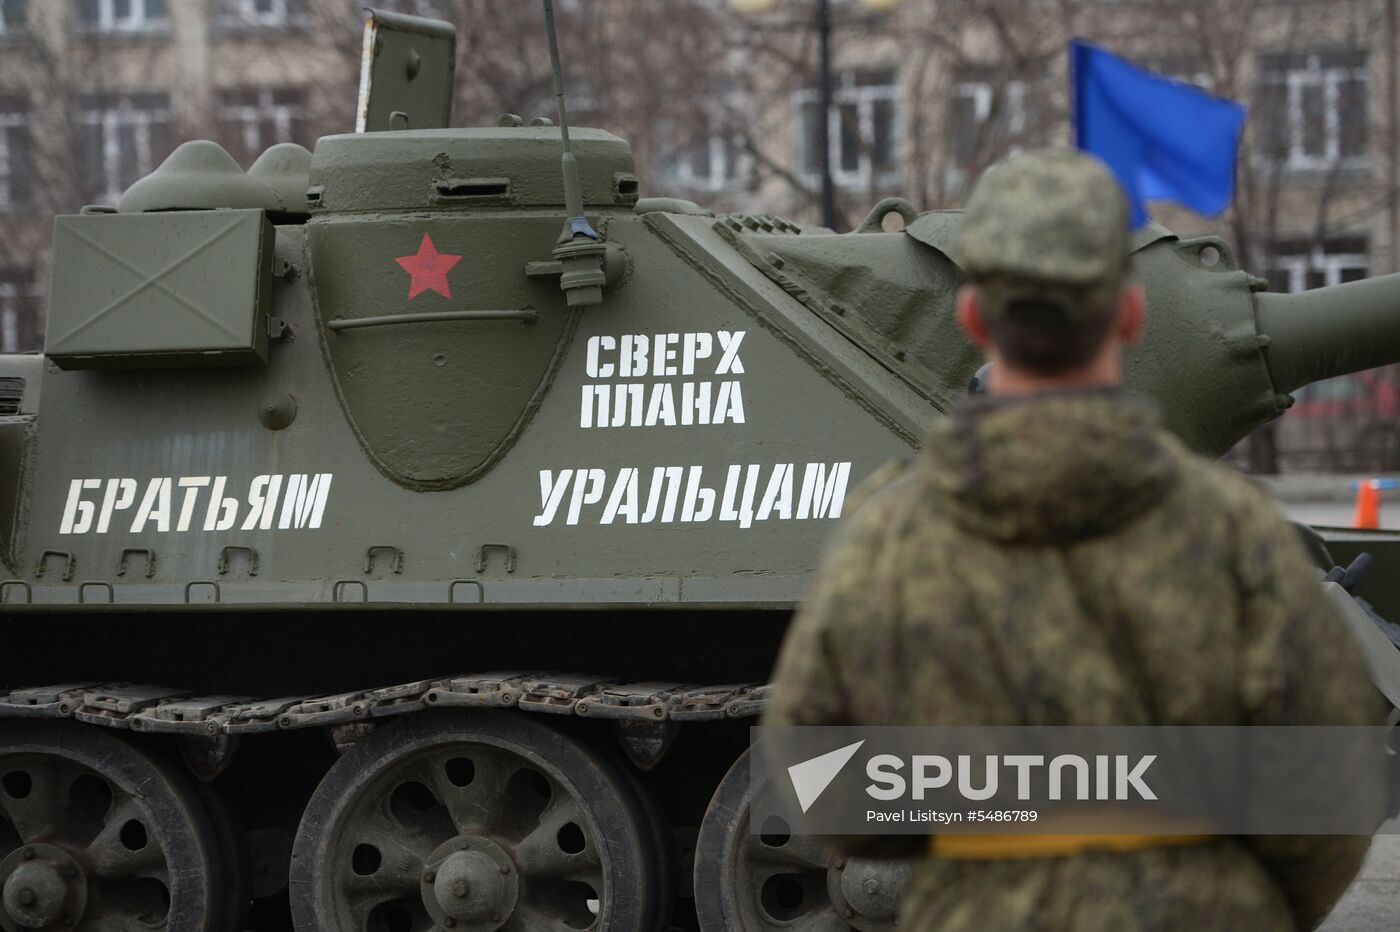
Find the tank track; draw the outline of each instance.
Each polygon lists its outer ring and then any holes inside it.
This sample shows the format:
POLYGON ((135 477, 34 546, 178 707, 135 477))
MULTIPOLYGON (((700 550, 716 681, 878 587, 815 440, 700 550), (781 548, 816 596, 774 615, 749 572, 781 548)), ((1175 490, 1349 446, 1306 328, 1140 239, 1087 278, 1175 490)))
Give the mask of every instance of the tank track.
MULTIPOLYGON (((0 724, 22 720, 72 721, 85 726, 63 740, 96 739, 111 742, 100 730, 112 729, 175 740, 192 778, 200 784, 214 783, 225 773, 239 750, 241 736, 296 731, 325 737, 338 754, 346 755, 378 725, 432 709, 496 709, 610 722, 631 761, 643 770, 659 761, 670 745, 669 739, 682 724, 731 721, 740 728, 763 711, 772 689, 767 683, 744 683, 706 686, 652 681, 628 682, 588 675, 506 671, 432 678, 364 691, 267 699, 241 696, 197 694, 163 686, 110 681, 71 683, 0 690, 0 724)), ((656 859, 669 865, 655 892, 659 909, 689 911, 692 907, 676 905, 692 896, 672 888, 684 877, 689 891, 690 867, 679 867, 679 851, 692 842, 697 830, 679 831, 669 826, 659 809, 637 803, 634 815, 651 840, 656 859)), ((296 912, 287 915, 285 864, 256 872, 270 884, 262 894, 232 896, 241 906, 225 913, 240 931, 249 906, 260 918, 250 921, 287 929, 296 912)), ((258 822, 264 859, 275 865, 278 857, 290 857, 293 836, 299 838, 305 812, 289 825, 274 806, 272 822, 258 822)), ((243 841, 244 874, 253 877, 249 852, 251 833, 243 841)), ((237 834, 220 855, 238 858, 237 834)), ((640 792, 643 785, 630 775, 624 783, 640 792)))
POLYGON ((770 695, 771 685, 759 683, 706 686, 653 682, 627 683, 585 675, 509 671, 429 679, 365 691, 271 699, 222 695, 198 695, 162 686, 109 682, 74 683, 0 691, 0 719, 35 718, 76 720, 86 724, 141 733, 217 737, 369 723, 439 707, 513 708, 525 712, 618 721, 674 722, 678 723, 750 718, 760 715, 770 695))

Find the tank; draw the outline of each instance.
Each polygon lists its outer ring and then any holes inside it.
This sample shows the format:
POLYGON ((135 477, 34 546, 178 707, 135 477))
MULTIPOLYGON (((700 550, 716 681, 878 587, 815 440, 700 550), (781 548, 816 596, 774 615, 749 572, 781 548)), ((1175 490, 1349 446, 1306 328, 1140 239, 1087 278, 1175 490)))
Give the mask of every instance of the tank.
MULTIPOLYGON (((843 235, 765 215, 716 216, 685 200, 642 196, 628 143, 602 130, 574 129, 563 167, 561 128, 508 115, 491 128, 441 127, 453 37, 440 24, 376 13, 369 23, 360 132, 270 150, 246 173, 213 142, 188 142, 112 206, 56 218, 48 340, 43 354, 0 356, 0 927, 53 930, 422 932, 426 930, 891 929, 907 871, 891 862, 830 860, 815 844, 774 827, 749 835, 746 747, 785 628, 856 485, 891 460, 907 459, 963 392, 981 360, 954 324, 956 212, 918 212, 903 199, 881 201, 857 231, 843 235)), ((1127 359, 1128 385, 1159 402, 1169 427, 1195 450, 1217 455, 1289 406, 1288 392, 1315 380, 1400 360, 1400 277, 1379 278, 1298 296, 1268 295, 1221 241, 1145 228, 1133 258, 1153 311, 1145 340, 1127 359)), ((1395 537, 1302 529, 1335 598, 1362 636, 1385 634, 1353 598, 1366 550, 1396 579, 1395 537)), ((1396 701, 1396 651, 1386 642, 1371 653, 1378 686, 1396 701)), ((1376 588, 1374 610, 1397 617, 1400 595, 1376 588)))

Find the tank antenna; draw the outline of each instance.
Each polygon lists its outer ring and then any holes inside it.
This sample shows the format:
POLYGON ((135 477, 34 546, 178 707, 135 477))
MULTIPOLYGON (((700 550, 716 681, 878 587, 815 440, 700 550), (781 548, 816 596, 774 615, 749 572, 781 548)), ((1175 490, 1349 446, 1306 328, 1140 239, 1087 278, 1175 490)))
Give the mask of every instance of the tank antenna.
POLYGON ((563 72, 561 62, 552 0, 543 0, 553 78, 554 93, 557 100, 560 130, 563 144, 562 167, 566 206, 568 214, 568 230, 573 238, 583 237, 597 241, 599 236, 585 216, 578 163, 572 149, 568 123, 563 72))

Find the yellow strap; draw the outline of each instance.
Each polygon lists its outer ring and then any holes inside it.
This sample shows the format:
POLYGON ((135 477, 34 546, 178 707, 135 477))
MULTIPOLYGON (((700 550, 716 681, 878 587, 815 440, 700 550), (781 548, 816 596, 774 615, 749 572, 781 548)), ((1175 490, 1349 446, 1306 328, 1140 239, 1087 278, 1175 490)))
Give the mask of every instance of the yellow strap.
POLYGON ((1211 841, 1213 836, 1201 834, 942 834, 930 836, 929 853, 936 857, 950 859, 1006 860, 1013 859, 1070 857, 1090 851, 1104 851, 1118 853, 1135 852, 1154 848, 1195 844, 1211 841))

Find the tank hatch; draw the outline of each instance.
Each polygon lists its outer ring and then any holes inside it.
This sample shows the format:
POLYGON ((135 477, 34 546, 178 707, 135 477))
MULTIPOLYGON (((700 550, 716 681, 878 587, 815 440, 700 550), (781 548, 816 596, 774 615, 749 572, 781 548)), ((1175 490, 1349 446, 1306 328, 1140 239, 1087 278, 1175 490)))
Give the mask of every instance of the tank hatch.
POLYGON ((275 211, 280 208, 276 197, 265 185, 249 177, 227 151, 213 141, 197 140, 181 144, 155 171, 134 183, 121 197, 115 208, 122 214, 150 212, 221 209, 260 209, 275 211))
MULTIPOLYGON (((316 145, 311 167, 310 203, 315 211, 355 211, 436 208, 563 207, 566 197, 560 171, 560 130, 549 126, 408 130, 389 133, 348 134, 323 137, 316 145)), ((578 129, 571 133, 581 175, 585 207, 631 209, 639 194, 630 144, 604 130, 578 129)))
POLYGON ((263 209, 274 222, 300 222, 307 216, 306 193, 311 153, 301 146, 290 143, 278 144, 266 150, 246 173, 232 156, 216 143, 204 139, 183 143, 153 172, 135 182, 117 202, 116 211, 123 214, 230 209, 263 209))

